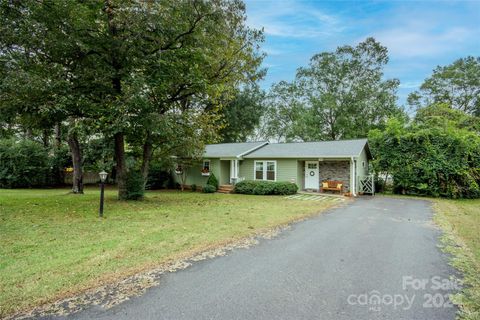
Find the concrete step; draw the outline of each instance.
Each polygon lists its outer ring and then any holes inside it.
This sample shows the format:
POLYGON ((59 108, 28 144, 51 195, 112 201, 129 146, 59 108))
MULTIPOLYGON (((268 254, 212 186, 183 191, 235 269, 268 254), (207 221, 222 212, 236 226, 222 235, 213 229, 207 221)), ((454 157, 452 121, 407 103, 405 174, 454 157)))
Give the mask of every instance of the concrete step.
POLYGON ((233 191, 234 187, 233 185, 220 185, 218 190, 217 191, 217 192, 222 193, 231 193, 233 191))

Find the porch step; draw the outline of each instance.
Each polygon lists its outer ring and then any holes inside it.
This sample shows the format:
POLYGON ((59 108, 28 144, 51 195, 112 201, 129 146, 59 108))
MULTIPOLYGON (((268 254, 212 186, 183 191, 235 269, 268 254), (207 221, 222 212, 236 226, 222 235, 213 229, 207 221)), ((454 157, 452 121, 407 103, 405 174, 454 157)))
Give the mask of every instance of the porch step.
POLYGON ((231 193, 233 191, 234 187, 233 185, 220 185, 218 190, 217 191, 217 192, 222 193, 231 193))

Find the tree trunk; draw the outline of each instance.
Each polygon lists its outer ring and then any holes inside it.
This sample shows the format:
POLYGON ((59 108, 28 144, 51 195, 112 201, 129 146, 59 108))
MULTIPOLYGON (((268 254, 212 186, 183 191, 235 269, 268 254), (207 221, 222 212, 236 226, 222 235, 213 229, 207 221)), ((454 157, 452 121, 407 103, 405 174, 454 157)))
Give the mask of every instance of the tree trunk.
POLYGON ((80 145, 76 133, 70 133, 68 139, 68 144, 71 152, 73 165, 73 180, 72 193, 79 194, 83 194, 83 178, 82 161, 82 157, 80 145))
POLYGON ((61 125, 60 123, 56 123, 54 130, 55 142, 55 147, 58 149, 60 149, 62 141, 61 138, 61 125))
POLYGON ((115 148, 116 170, 116 178, 118 189, 118 195, 119 199, 125 199, 127 194, 126 185, 126 173, 127 173, 125 160, 124 139, 124 133, 119 132, 114 135, 115 148))
POLYGON ((144 189, 145 187, 147 182, 149 170, 149 166, 152 155, 153 148, 152 144, 152 140, 150 132, 147 132, 147 136, 144 143, 143 148, 143 156, 141 168, 141 172, 144 180, 144 189))
POLYGON ((42 140, 44 148, 48 148, 49 146, 49 140, 50 136, 49 131, 50 130, 44 129, 42 133, 42 140))
POLYGON ((181 178, 181 189, 182 193, 184 191, 185 185, 187 178, 187 172, 186 168, 183 168, 182 166, 183 173, 182 171, 181 178))
MULTIPOLYGON (((116 178, 118 189, 118 198, 123 200, 126 199, 127 194, 126 185, 126 178, 127 172, 125 155, 124 144, 124 136, 123 132, 117 132, 114 136, 115 147, 116 171, 116 178)), ((121 74, 122 66, 121 59, 119 59, 118 50, 113 46, 110 53, 111 65, 114 71, 112 79, 111 79, 114 92, 114 100, 120 100, 122 93, 122 86, 121 82, 122 78, 121 74)), ((107 15, 108 24, 108 28, 111 40, 118 41, 117 37, 118 33, 117 27, 115 24, 115 7, 111 0, 105 0, 104 10, 107 15)))
POLYGON ((387 181, 389 173, 388 174, 388 170, 385 175, 385 179, 383 184, 383 188, 382 192, 385 192, 386 190, 387 181))

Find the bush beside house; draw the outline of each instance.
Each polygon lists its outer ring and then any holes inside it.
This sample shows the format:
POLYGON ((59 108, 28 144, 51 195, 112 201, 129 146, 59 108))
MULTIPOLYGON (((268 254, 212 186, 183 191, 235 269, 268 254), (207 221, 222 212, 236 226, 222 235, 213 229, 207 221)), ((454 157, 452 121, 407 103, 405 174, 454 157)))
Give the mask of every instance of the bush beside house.
POLYGON ((238 183, 235 186, 234 192, 239 194, 262 195, 289 195, 297 193, 299 187, 295 184, 290 182, 282 182, 262 181, 258 181, 246 180, 238 183))
POLYGON ((206 184, 207 186, 209 185, 214 187, 216 192, 217 189, 218 191, 219 184, 218 180, 213 173, 211 173, 208 179, 206 184))
POLYGON ((441 105, 419 110, 413 122, 406 124, 398 119, 391 119, 384 130, 372 130, 369 135, 370 146, 375 159, 372 163, 375 171, 387 173, 393 177, 393 193, 438 197, 457 198, 480 198, 480 138, 479 134, 480 130, 478 118, 466 115, 459 111, 441 105))
POLYGON ((217 188, 216 190, 215 186, 207 184, 208 185, 205 185, 202 189, 203 192, 206 193, 212 193, 216 192, 217 188))

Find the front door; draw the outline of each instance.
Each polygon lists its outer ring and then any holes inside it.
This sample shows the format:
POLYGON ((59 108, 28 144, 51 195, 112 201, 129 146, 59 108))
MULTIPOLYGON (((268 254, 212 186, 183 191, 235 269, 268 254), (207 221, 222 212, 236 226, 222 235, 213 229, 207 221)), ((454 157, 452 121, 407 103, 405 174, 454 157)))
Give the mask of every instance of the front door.
POLYGON ((305 161, 305 189, 319 189, 319 170, 318 161, 305 161))

